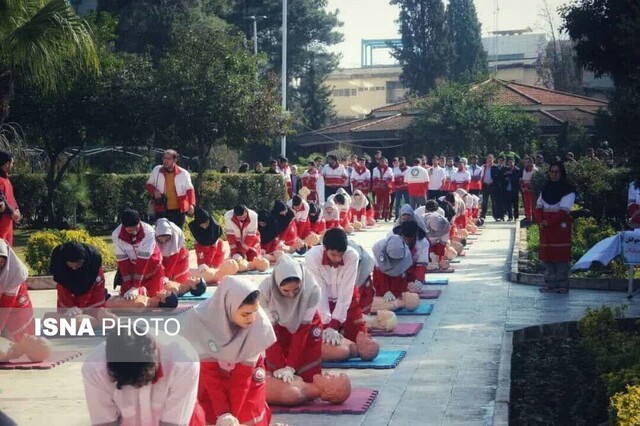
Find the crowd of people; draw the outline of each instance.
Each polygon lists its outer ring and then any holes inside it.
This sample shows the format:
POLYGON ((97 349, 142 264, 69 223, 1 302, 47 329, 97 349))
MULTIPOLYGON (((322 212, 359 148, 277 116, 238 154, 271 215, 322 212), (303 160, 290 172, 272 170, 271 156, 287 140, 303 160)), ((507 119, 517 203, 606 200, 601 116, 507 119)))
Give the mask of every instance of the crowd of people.
MULTIPOLYGON (((402 156, 389 162, 378 150, 371 164, 363 157, 315 159, 301 177, 284 157, 272 163, 270 171, 283 175, 289 198, 275 201, 272 209, 254 210, 242 203, 225 212, 222 225, 197 203, 189 172, 177 165, 178 155, 173 149, 165 151, 162 164, 154 168, 145 186, 155 208, 155 225, 142 221, 138 211, 125 208, 112 235, 118 267, 119 293, 111 295, 106 290, 101 255, 93 246, 72 241, 53 249, 50 267, 58 288, 57 316, 88 317, 100 321, 114 313, 106 309, 175 308, 186 293, 201 297, 210 285, 218 285, 214 294, 179 317, 189 334, 184 341, 133 335, 110 335, 88 358, 83 369, 86 397, 92 424, 164 424, 269 425, 271 414, 269 404, 297 405, 319 397, 332 403, 342 403, 351 392, 348 376, 322 374, 321 361, 358 357, 374 359, 380 347, 368 334, 371 329, 394 327, 393 309, 415 306, 428 273, 450 270, 449 260, 464 255, 467 237, 483 225, 490 201, 495 221, 518 219, 520 191, 523 195, 525 217, 540 226, 540 257, 546 268, 544 292, 567 293, 571 249, 571 208, 576 198, 561 161, 548 165, 548 181, 536 200, 529 186, 533 172, 545 166, 539 158, 520 157, 508 147, 495 158, 490 153, 480 166, 477 156, 414 158, 410 166, 402 156), (373 245, 372 255, 347 236, 358 231, 393 219, 390 232, 373 245), (198 268, 191 269, 183 231, 187 216, 195 217, 187 224, 194 237, 198 268), (259 286, 235 274, 252 269, 265 271, 271 264, 274 268, 259 286), (121 359, 123 352, 136 359, 121 359)), ((11 249, 10 233, 3 228, 0 243, 0 309, 0 333, 17 345, 22 339, 39 348, 48 344, 35 338, 32 306, 26 286, 27 269, 11 249)), ((12 165, 0 153, 0 183, 4 189, 0 206, 14 222, 20 218, 8 177, 12 165)), ((635 221, 639 206, 629 213, 635 221)), ((632 201, 640 206, 640 196, 632 201)))

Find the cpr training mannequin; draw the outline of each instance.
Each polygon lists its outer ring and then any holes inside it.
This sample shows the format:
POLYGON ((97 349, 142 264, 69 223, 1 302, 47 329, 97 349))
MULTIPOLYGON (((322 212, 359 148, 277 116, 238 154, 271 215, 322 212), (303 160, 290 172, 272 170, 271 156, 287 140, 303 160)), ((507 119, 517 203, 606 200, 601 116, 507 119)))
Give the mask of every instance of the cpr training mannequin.
POLYGON ((269 315, 278 341, 266 351, 266 365, 268 370, 273 372, 275 378, 290 381, 294 375, 300 376, 304 381, 311 382, 316 374, 321 373, 322 331, 322 323, 318 308, 321 297, 321 289, 304 265, 298 262, 289 255, 283 255, 275 266, 272 275, 266 278, 260 285, 261 298, 260 302, 262 307, 269 315))
POLYGON ((264 361, 264 352, 277 340, 268 316, 260 306, 258 302, 260 295, 257 285, 248 280, 238 277, 226 277, 220 284, 213 296, 197 305, 192 309, 178 316, 181 332, 190 342, 196 350, 201 361, 198 395, 198 399, 205 412, 207 423, 221 425, 250 424, 261 426, 268 426, 272 416, 266 402, 266 375, 264 361))
POLYGON ((382 331, 389 332, 393 331, 397 325, 397 317, 394 312, 389 310, 379 309, 375 315, 369 315, 366 317, 367 325, 368 329, 378 330, 382 331))
POLYGON ((359 357, 365 361, 370 361, 376 358, 380 349, 379 343, 369 335, 363 332, 359 332, 356 338, 355 342, 343 337, 340 338, 337 344, 325 343, 322 346, 322 361, 345 361, 351 358, 359 357))
POLYGON ((201 278, 205 281, 207 285, 216 285, 220 282, 227 276, 236 274, 239 270, 239 266, 237 261, 232 259, 225 259, 218 268, 208 266, 204 264, 195 269, 190 269, 189 273, 191 277, 201 278))
POLYGON ((12 341, 3 337, 0 337, 0 363, 7 362, 20 358, 22 355, 26 355, 29 360, 35 363, 43 362, 51 355, 51 347, 49 341, 44 338, 28 334, 23 336, 19 342, 12 341))
POLYGON ((375 297, 372 305, 371 312, 376 313, 381 310, 395 311, 399 309, 405 309, 409 311, 413 311, 417 309, 420 303, 420 298, 419 294, 410 292, 403 292, 400 298, 389 300, 387 300, 383 297, 375 297))
POLYGON ((337 375, 325 374, 315 374, 312 381, 308 383, 298 376, 294 376, 291 382, 287 383, 268 374, 266 379, 267 397, 267 404, 275 406, 300 406, 314 401, 319 399, 328 403, 338 405, 343 403, 348 399, 351 394, 351 382, 348 376, 344 372, 337 375))

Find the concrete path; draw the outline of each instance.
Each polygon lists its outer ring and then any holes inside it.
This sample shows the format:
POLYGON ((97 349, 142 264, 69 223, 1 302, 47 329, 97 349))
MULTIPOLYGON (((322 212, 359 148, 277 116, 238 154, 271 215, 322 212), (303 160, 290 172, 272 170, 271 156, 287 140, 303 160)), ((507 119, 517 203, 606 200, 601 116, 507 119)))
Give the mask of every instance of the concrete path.
MULTIPOLYGON (((285 415, 274 416, 274 421, 297 425, 405 425, 410 424, 433 425, 491 425, 497 384, 503 331, 530 325, 579 319, 587 306, 614 305, 626 303, 625 294, 605 292, 574 290, 569 295, 541 294, 536 287, 508 283, 505 278, 511 257, 514 226, 508 223, 488 223, 479 239, 475 241, 454 274, 438 276, 450 278, 449 286, 437 286, 443 290, 431 317, 400 317, 401 321, 426 323, 418 336, 411 338, 380 338, 383 348, 407 350, 407 356, 394 370, 347 370, 354 387, 371 387, 379 390, 380 394, 367 414, 359 416, 285 415)), ((22 425, 87 425, 88 420, 80 374, 81 362, 71 362, 47 371, 0 371, 0 408, 22 425)), ((356 234, 355 239, 369 249, 390 230, 390 225, 381 225, 378 229, 356 234)), ((55 291, 31 292, 36 307, 55 306, 55 291)), ((628 313, 636 317, 640 314, 638 303, 633 301, 628 313)), ((97 339, 85 339, 82 343, 87 352, 96 344, 97 339)), ((56 340, 55 344, 69 347, 69 341, 56 340)))

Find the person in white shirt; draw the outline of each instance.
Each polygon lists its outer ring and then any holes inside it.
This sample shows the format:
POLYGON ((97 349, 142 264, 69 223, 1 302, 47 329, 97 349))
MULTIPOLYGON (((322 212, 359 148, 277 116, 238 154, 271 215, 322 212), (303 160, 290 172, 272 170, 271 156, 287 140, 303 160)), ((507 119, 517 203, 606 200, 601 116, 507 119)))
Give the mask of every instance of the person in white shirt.
POLYGON ((525 214, 525 220, 530 224, 533 220, 534 200, 533 202, 534 193, 531 186, 531 181, 533 176, 539 169, 533 164, 533 160, 529 156, 525 156, 523 160, 524 162, 524 166, 521 177, 521 189, 523 197, 524 210, 525 214))
POLYGON ((366 166, 366 159, 363 157, 359 157, 356 165, 353 169, 351 175, 351 180, 352 190, 354 194, 356 190, 360 190, 365 196, 369 193, 371 182, 371 174, 370 170, 366 166))
POLYGON ((328 198, 331 195, 335 194, 339 188, 343 187, 348 184, 349 178, 345 169, 338 161, 336 155, 327 155, 328 163, 322 170, 322 174, 325 186, 324 196, 328 198))
POLYGON ((198 380, 200 367, 198 354, 187 340, 179 336, 163 336, 155 337, 121 332, 113 333, 88 356, 82 368, 85 395, 92 425, 205 425, 204 412, 197 402, 198 380))
POLYGON ((307 252, 305 259, 305 265, 310 273, 314 276, 322 291, 322 296, 319 307, 320 312, 324 326, 323 339, 325 343, 338 345, 343 336, 354 342, 358 333, 367 331, 366 324, 363 317, 359 299, 359 291, 356 285, 358 270, 359 256, 356 250, 348 246, 347 235, 342 229, 332 228, 325 232, 321 246, 316 246, 307 252))
POLYGON ((405 157, 399 157, 398 162, 398 166, 394 168, 393 172, 394 176, 395 207, 395 214, 396 220, 399 216, 399 211, 401 206, 401 202, 408 205, 410 204, 410 199, 408 189, 408 184, 407 180, 410 170, 406 163, 405 157))
POLYGON ((461 160, 457 164, 457 169, 453 172, 451 176, 452 184, 452 192, 460 188, 464 189, 466 192, 469 188, 469 185, 471 180, 471 176, 469 172, 466 168, 465 162, 461 160))
POLYGON ((467 169, 470 175, 471 180, 469 184, 469 192, 474 195, 479 196, 481 192, 482 188, 482 167, 477 165, 477 160, 478 160, 476 155, 471 155, 469 158, 469 165, 467 169))
POLYGON ((414 161, 414 165, 410 169, 406 179, 411 205, 414 209, 425 204, 426 200, 427 189, 429 184, 429 172, 421 166, 421 160, 417 157, 414 161))
POLYGON ((440 160, 438 156, 434 156, 432 160, 432 165, 429 172, 428 199, 438 199, 441 195, 441 189, 445 179, 445 173, 444 169, 440 165, 440 160))

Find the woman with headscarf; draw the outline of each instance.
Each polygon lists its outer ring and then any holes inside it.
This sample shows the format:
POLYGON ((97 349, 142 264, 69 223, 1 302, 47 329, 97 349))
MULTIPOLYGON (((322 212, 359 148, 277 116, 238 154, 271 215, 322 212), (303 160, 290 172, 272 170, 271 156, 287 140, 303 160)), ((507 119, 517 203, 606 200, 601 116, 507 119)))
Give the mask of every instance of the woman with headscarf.
POLYGON ((561 162, 552 162, 549 167, 549 179, 544 186, 536 204, 534 215, 535 221, 539 227, 539 257, 546 267, 545 280, 545 287, 539 289, 543 292, 560 293, 564 294, 568 293, 569 277, 569 263, 571 259, 571 239, 572 235, 570 211, 575 201, 575 194, 573 186, 568 182, 565 167, 561 162))
POLYGON ((156 235, 156 240, 162 254, 162 261, 165 271, 165 277, 172 281, 182 284, 188 280, 189 276, 189 252, 185 245, 185 237, 183 231, 176 225, 165 218, 161 218, 156 221, 155 229, 156 235))
POLYGON ((309 219, 309 204, 301 196, 296 194, 288 201, 288 205, 293 211, 295 215, 294 219, 296 226, 297 231, 297 235, 300 239, 304 240, 310 234, 311 230, 309 219))
POLYGON ((429 260, 429 251, 430 245, 427 237, 428 230, 422 217, 416 215, 410 205, 406 204, 400 209, 400 216, 394 225, 393 233, 402 236, 407 244, 412 254, 413 264, 407 273, 406 279, 407 287, 399 292, 401 293, 405 291, 420 292, 425 281, 425 276, 429 260))
POLYGON ((222 234, 222 228, 214 218, 206 211, 199 206, 195 211, 195 217, 193 221, 189 223, 189 228, 196 241, 194 247, 196 254, 198 266, 203 265, 214 268, 219 268, 225 258, 224 243, 220 237, 222 234))
POLYGON ((268 210, 263 209, 258 212, 258 228, 260 235, 260 239, 261 249, 270 261, 276 260, 273 257, 274 253, 282 250, 282 244, 279 238, 279 226, 276 220, 268 210))
POLYGON ((315 233, 316 235, 321 236, 326 230, 326 223, 322 209, 317 203, 309 202, 309 219, 311 227, 311 232, 315 233))
POLYGON ((351 217, 352 221, 356 221, 362 223, 360 224, 366 225, 367 213, 367 207, 369 204, 369 200, 360 189, 356 189, 353 193, 350 209, 351 209, 351 217))
POLYGON ((265 351, 277 340, 269 318, 259 304, 260 292, 255 283, 232 275, 223 280, 212 297, 196 306, 179 318, 184 335, 192 344, 198 353, 201 361, 198 395, 198 399, 205 412, 207 424, 226 425, 235 425, 239 424, 262 426, 268 426, 271 419, 271 412, 266 402, 266 375, 264 363, 265 351))
POLYGON ((271 214, 277 225, 278 233, 278 237, 285 245, 290 247, 296 245, 296 239, 298 238, 296 224, 294 220, 295 214, 292 209, 291 210, 283 200, 276 200, 273 207, 271 214))
POLYGON ((321 373, 322 338, 322 321, 318 310, 321 294, 320 287, 305 266, 288 255, 283 255, 278 261, 271 276, 265 279, 260 285, 261 305, 271 318, 277 340, 266 352, 266 367, 275 377, 289 384, 297 374, 306 382, 311 383, 314 375, 321 373))
POLYGON ((409 248, 402 237, 394 234, 374 244, 373 249, 373 255, 375 263, 372 280, 376 296, 380 296, 386 301, 391 301, 401 296, 406 290, 407 285, 405 275, 413 263, 411 252, 409 248))
POLYGON ((102 258, 100 252, 93 246, 75 241, 71 241, 55 247, 51 256, 50 271, 57 286, 57 307, 60 312, 72 317, 83 313, 96 317, 97 309, 103 307, 106 299, 105 288, 105 280, 102 265, 102 258))
POLYGON ((27 288, 26 281, 28 277, 28 269, 20 260, 5 240, 0 240, 0 336, 4 337, 15 342, 19 342, 26 334, 35 334, 34 312, 27 288))
POLYGON ((339 228, 340 226, 340 210, 333 201, 330 200, 324 203, 323 214, 326 226, 326 229, 339 228))

